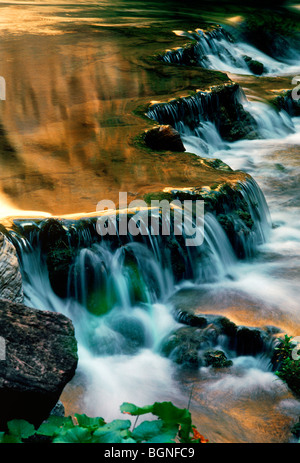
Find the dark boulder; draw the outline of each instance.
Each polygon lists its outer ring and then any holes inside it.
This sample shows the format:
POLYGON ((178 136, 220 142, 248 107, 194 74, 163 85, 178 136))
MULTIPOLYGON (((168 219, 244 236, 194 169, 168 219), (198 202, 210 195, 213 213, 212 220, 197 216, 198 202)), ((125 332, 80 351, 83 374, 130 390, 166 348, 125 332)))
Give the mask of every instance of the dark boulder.
POLYGON ((177 364, 187 366, 193 368, 198 368, 200 365, 200 359, 198 353, 201 346, 202 340, 202 330, 197 328, 187 327, 182 327, 177 330, 170 335, 165 341, 162 346, 162 354, 169 358, 177 364))
POLYGON ((180 135, 174 128, 169 125, 159 125, 161 126, 150 129, 146 131, 144 140, 147 145, 152 149, 157 150, 167 150, 177 152, 184 152, 185 148, 182 142, 180 135))
POLYGON ((4 300, 0 300, 0 335, 4 345, 0 361, 0 429, 4 429, 6 422, 12 419, 24 419, 37 426, 47 417, 57 402, 65 386, 73 377, 76 369, 78 360, 77 351, 77 344, 74 334, 74 328, 72 322, 62 314, 53 312, 33 309, 29 308, 22 304, 14 303, 4 300))
POLYGON ((249 69, 252 73, 257 75, 261 75, 265 72, 264 65, 260 62, 256 60, 255 60, 249 56, 245 55, 243 58, 249 69))

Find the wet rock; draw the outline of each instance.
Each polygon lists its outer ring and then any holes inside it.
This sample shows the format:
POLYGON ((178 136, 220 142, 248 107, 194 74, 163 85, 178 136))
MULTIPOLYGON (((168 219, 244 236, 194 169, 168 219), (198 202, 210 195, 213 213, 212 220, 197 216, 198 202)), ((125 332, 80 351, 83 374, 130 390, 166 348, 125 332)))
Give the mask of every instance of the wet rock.
POLYGON ((49 416, 53 416, 64 417, 65 415, 65 408, 62 402, 59 400, 56 404, 51 411, 49 416))
POLYGON ((77 365, 77 344, 74 333, 74 328, 72 322, 62 314, 41 310, 31 309, 22 304, 14 303, 7 301, 0 301, 0 333, 5 342, 5 353, 0 361, 0 429, 4 428, 7 421, 13 419, 24 419, 37 426, 48 417, 52 409, 56 405, 65 386, 73 378, 77 365))
POLYGON ((203 341, 202 336, 202 330, 196 328, 186 327, 182 327, 173 333, 166 339, 162 346, 162 354, 168 357, 178 364, 196 368, 200 367, 200 359, 198 353, 203 341))
MULTIPOLYGON (((256 355, 263 354, 268 356, 272 359, 274 347, 274 333, 279 332, 275 327, 257 328, 237 325, 228 318, 224 316, 211 314, 201 314, 193 315, 192 310, 188 311, 178 309, 177 315, 175 314, 176 320, 187 325, 187 327, 181 328, 172 334, 171 338, 167 340, 165 346, 166 350, 164 352, 169 356, 173 349, 182 342, 184 343, 188 342, 193 344, 194 348, 202 352, 207 349, 213 349, 220 344, 227 350, 233 351, 237 356, 246 355, 256 355), (198 318, 199 326, 195 325, 198 318)), ((199 362, 204 363, 201 359, 202 354, 198 351, 199 362)))
POLYGON ((146 131, 144 140, 147 145, 151 148, 155 150, 166 150, 178 152, 184 152, 185 148, 182 142, 180 135, 174 128, 169 125, 161 125, 161 126, 150 129, 146 131))
POLYGON ((240 326, 237 330, 236 335, 234 339, 234 345, 237 355, 256 355, 260 353, 265 351, 266 342, 266 333, 262 330, 256 328, 240 326))
POLYGON ((211 366, 215 368, 225 368, 230 366, 234 363, 230 360, 228 360, 226 355, 223 351, 219 350, 209 350, 204 353, 205 365, 207 366, 211 366))
POLYGON ((275 97, 271 102, 278 110, 284 110, 292 117, 299 117, 300 115, 300 98, 296 99, 293 97, 292 90, 285 90, 275 97))
POLYGON ((209 121, 214 123, 223 140, 232 142, 244 138, 249 138, 253 139, 258 137, 257 124, 252 115, 244 109, 242 102, 245 97, 239 85, 235 84, 222 85, 213 87, 210 92, 197 92, 193 95, 171 101, 167 103, 160 103, 152 105, 148 108, 147 114, 149 118, 155 120, 160 124, 167 124, 173 127, 180 121, 189 127, 192 131, 199 127, 203 121, 209 121))
POLYGON ((238 89, 234 86, 226 86, 224 90, 221 94, 219 92, 220 100, 220 105, 214 116, 214 120, 221 136, 226 141, 231 142, 246 138, 249 139, 253 139, 258 137, 257 129, 257 125, 253 117, 250 113, 245 110, 242 104, 238 101, 237 96, 238 89))
POLYGON ((43 222, 39 236, 40 243, 43 253, 46 257, 46 261, 49 274, 49 279, 52 287, 56 294, 62 297, 66 297, 67 295, 68 280, 69 270, 77 254, 77 250, 75 246, 70 246, 66 230, 63 225, 59 220, 49 219, 43 222))
POLYGON ((246 55, 242 57, 243 58, 247 65, 250 71, 254 74, 258 75, 262 75, 264 72, 265 71, 264 66, 262 63, 246 55))
POLYGON ((175 312, 175 317, 177 322, 185 324, 191 326, 199 327, 203 328, 203 327, 207 326, 207 320, 204 316, 200 316, 189 313, 185 311, 180 310, 175 312))
POLYGON ((12 243, 0 232, 0 299, 6 299, 15 302, 22 302, 23 300, 22 278, 21 274, 16 250, 12 243))

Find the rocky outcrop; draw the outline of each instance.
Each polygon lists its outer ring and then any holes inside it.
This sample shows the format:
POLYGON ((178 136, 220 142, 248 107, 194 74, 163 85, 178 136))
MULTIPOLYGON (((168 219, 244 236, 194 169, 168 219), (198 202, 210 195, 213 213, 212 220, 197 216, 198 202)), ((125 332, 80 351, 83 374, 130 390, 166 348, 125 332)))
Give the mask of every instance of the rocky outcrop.
POLYGON ((293 91, 291 90, 285 90, 281 92, 270 102, 279 110, 285 110, 290 116, 295 117, 299 117, 300 115, 300 99, 297 99, 293 97, 293 91))
POLYGON ((257 128, 257 124, 252 115, 244 109, 242 102, 246 97, 238 84, 229 84, 213 87, 210 92, 197 91, 194 95, 176 99, 166 103, 157 103, 150 105, 147 114, 149 118, 156 121, 160 124, 166 124, 176 128, 179 123, 188 127, 191 132, 197 134, 197 129, 205 120, 214 123, 221 137, 226 141, 230 142, 245 138, 252 139, 258 137, 257 128))
POLYGON ((243 58, 249 69, 252 73, 258 75, 262 75, 264 72, 265 71, 264 66, 262 63, 256 60, 249 56, 245 55, 243 58))
POLYGON ((146 131, 144 140, 147 145, 151 148, 155 150, 168 150, 178 152, 184 152, 185 148, 183 144, 179 132, 169 125, 161 125, 161 126, 150 129, 146 131))
POLYGON ((215 368, 231 367, 232 361, 227 358, 225 351, 229 350, 234 356, 249 355, 265 355, 269 357, 271 363, 275 345, 272 333, 268 328, 264 329, 242 326, 238 326, 226 317, 222 316, 205 314, 197 315, 193 315, 192 313, 179 311, 175 316, 177 320, 185 325, 179 328, 169 335, 164 341, 161 347, 162 353, 179 365, 187 366, 191 368, 198 368, 201 366, 211 366, 215 368), (217 347, 221 345, 224 347, 224 351, 217 347))
POLYGON ((0 299, 7 299, 16 302, 22 302, 23 300, 22 278, 19 266, 16 250, 9 240, 0 232, 0 299))
POLYGON ((0 332, 1 338, 5 343, 5 353, 0 361, 0 429, 4 429, 7 421, 13 419, 24 419, 38 426, 49 414, 58 401, 64 387, 73 378, 77 365, 77 344, 72 323, 68 318, 59 313, 33 309, 26 307, 25 305, 2 300, 0 304, 0 332))

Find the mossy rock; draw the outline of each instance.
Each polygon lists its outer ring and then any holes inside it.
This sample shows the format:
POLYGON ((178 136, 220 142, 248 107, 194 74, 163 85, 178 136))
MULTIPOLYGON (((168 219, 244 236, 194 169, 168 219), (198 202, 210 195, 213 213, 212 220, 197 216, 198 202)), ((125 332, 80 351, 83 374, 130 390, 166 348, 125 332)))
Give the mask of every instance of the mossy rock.
MULTIPOLYGON (((300 99, 295 99, 292 94, 292 90, 285 90, 275 97, 270 101, 273 106, 278 110, 284 110, 292 117, 299 117, 300 115, 300 99)), ((298 93, 299 95, 299 90, 298 93)))
POLYGON ((227 359, 226 355, 223 351, 219 350, 209 350, 204 353, 205 365, 207 366, 211 366, 214 368, 224 368, 229 367, 233 365, 232 361, 227 359))
POLYGON ((202 340, 202 332, 199 328, 183 327, 177 330, 165 339, 161 347, 162 354, 169 358, 176 363, 180 365, 184 365, 197 368, 200 366, 200 359, 198 353, 201 346, 202 340))
POLYGON ((245 55, 243 58, 249 69, 252 73, 258 75, 262 75, 264 72, 265 71, 264 66, 262 63, 250 57, 245 55))
POLYGON ((42 252, 45 257, 49 274, 49 279, 52 287, 56 294, 63 298, 67 296, 68 280, 69 270, 74 261, 77 254, 77 250, 69 244, 67 230, 59 220, 53 219, 48 219, 42 223, 39 235, 39 241, 41 246, 42 252))

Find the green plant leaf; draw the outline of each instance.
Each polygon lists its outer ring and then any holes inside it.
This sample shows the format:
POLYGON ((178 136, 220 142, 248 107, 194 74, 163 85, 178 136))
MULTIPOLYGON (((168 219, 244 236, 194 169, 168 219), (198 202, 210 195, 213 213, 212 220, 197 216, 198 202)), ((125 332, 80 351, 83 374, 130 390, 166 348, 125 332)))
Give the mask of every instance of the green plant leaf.
POLYGON ((132 437, 138 442, 143 442, 147 441, 161 432, 163 426, 163 422, 160 420, 155 420, 153 421, 144 421, 132 431, 132 437))
POLYGON ((13 435, 5 434, 5 432, 0 432, 0 443, 22 443, 22 439, 18 437, 13 435))
POLYGON ((137 442, 162 443, 162 442, 169 443, 174 441, 178 432, 178 425, 172 425, 166 426, 162 420, 155 420, 153 421, 144 421, 132 432, 132 436, 137 442))
POLYGON ((8 429, 10 434, 17 437, 21 439, 30 437, 31 436, 35 433, 35 429, 33 425, 25 420, 21 419, 16 419, 9 421, 7 424, 8 429))
POLYGON ((136 443, 138 442, 131 437, 126 437, 128 438, 123 438, 121 442, 122 443, 136 443))
POLYGON ((157 416, 161 419, 166 423, 180 425, 181 429, 180 430, 181 442, 189 442, 189 435, 192 430, 192 423, 191 414, 188 409, 181 409, 177 407, 171 402, 163 402, 159 403, 157 402, 153 404, 153 409, 152 413, 157 416))
POLYGON ((148 413, 152 413, 153 405, 143 406, 145 407, 139 407, 131 403, 123 403, 120 408, 120 409, 122 413, 126 413, 134 416, 141 415, 148 413))
POLYGON ((106 424, 103 418, 99 417, 89 417, 85 414, 76 414, 74 415, 77 420, 79 426, 86 428, 93 428, 93 427, 97 428, 102 426, 106 424))
POLYGON ((2 433, 4 434, 0 439, 0 443, 23 443, 22 439, 19 437, 12 435, 2 433))
POLYGON ((100 427, 95 431, 93 435, 94 439, 94 442, 101 443, 120 443, 127 437, 131 437, 129 429, 131 425, 131 420, 115 420, 110 423, 104 425, 104 426, 100 427))
POLYGON ((53 439, 53 443, 91 443, 92 441, 92 436, 88 429, 77 426, 74 426, 74 427, 65 431, 61 432, 58 436, 53 439))
POLYGON ((37 431, 36 431, 38 435, 41 435, 48 436, 52 437, 60 433, 62 429, 66 430, 72 428, 74 425, 71 417, 61 417, 53 415, 52 414, 45 422, 41 424, 37 431))

